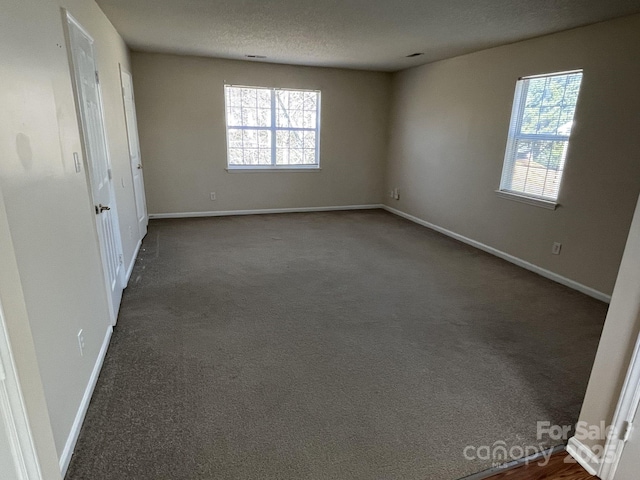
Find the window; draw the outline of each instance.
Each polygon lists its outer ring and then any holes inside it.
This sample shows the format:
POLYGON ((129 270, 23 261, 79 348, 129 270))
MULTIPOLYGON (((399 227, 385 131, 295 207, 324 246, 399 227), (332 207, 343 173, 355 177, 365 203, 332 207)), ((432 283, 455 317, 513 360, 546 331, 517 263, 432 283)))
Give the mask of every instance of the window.
POLYGON ((319 158, 320 91, 312 90, 297 90, 225 85, 228 162, 229 169, 260 169, 319 168, 319 158))
POLYGON ((573 71, 547 75, 523 78, 517 82, 500 187, 500 193, 514 194, 532 199, 533 204, 537 198, 541 204, 545 203, 555 206, 559 191, 582 77, 582 71, 573 71))

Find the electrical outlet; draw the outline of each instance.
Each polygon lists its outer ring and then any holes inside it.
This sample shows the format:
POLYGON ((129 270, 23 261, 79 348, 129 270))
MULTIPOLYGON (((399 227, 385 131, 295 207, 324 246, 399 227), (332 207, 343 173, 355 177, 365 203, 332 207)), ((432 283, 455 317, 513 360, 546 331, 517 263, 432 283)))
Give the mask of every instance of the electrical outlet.
POLYGON ((397 200, 401 199, 400 198, 400 192, 399 188, 395 187, 393 193, 393 198, 397 200))
POLYGON ((216 194, 215 192, 211 192, 210 195, 210 199, 211 201, 215 201, 216 199, 216 194))
POLYGON ((84 330, 80 329, 77 335, 79 348, 81 356, 85 355, 84 354, 85 341, 83 331, 84 330))
POLYGON ((559 255, 561 251, 562 244, 558 242, 554 242, 552 246, 552 254, 557 255, 559 255))

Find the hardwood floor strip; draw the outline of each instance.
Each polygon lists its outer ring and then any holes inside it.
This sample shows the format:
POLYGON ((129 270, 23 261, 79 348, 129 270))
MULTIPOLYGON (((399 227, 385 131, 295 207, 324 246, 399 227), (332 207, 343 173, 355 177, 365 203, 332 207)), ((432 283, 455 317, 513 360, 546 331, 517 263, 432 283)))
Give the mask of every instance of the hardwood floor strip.
POLYGON ((491 478, 496 475, 522 466, 531 463, 535 463, 559 452, 565 452, 565 445, 561 444, 535 454, 522 458, 508 462, 499 466, 493 467, 486 470, 475 473, 458 480, 485 480, 491 478))
POLYGON ((554 454, 546 465, 539 465, 537 461, 488 477, 487 480, 500 480, 504 479, 513 480, 597 480, 597 478, 589 474, 569 455, 565 451, 554 454))

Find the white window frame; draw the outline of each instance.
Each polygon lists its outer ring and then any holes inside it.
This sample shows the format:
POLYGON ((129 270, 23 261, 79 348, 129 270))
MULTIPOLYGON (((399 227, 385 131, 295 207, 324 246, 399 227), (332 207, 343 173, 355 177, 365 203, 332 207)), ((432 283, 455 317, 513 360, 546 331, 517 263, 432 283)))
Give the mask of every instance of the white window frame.
POLYGON ((321 91, 312 89, 284 88, 253 86, 230 84, 224 84, 225 118, 225 122, 227 149, 227 171, 231 172, 254 171, 315 171, 320 170, 320 147, 321 91), (229 125, 228 110, 226 90, 228 87, 233 88, 243 88, 259 90, 267 90, 271 92, 271 125, 267 127, 259 126, 229 125), (316 128, 296 127, 277 127, 276 120, 277 103, 275 91, 312 92, 317 94, 316 115, 316 128), (271 164, 233 164, 229 163, 230 155, 229 129, 242 130, 269 130, 271 133, 271 164), (315 155, 316 163, 312 164, 276 164, 277 152, 277 146, 276 144, 278 131, 298 131, 303 132, 308 131, 315 132, 315 155))
MULTIPOLYGON (((528 81, 537 78, 546 78, 576 74, 583 74, 583 69, 567 71, 522 77, 517 80, 509 128, 508 137, 503 164, 500 186, 496 192, 500 197, 554 210, 557 208, 561 185, 564 178, 564 168, 559 180, 558 193, 556 198, 533 194, 512 189, 513 170, 516 162, 515 158, 517 154, 517 140, 536 140, 559 141, 565 142, 565 159, 567 154, 570 140, 571 132, 567 135, 551 134, 522 134, 521 130, 526 102, 528 81)), ((575 121, 575 111, 572 121, 575 121)))

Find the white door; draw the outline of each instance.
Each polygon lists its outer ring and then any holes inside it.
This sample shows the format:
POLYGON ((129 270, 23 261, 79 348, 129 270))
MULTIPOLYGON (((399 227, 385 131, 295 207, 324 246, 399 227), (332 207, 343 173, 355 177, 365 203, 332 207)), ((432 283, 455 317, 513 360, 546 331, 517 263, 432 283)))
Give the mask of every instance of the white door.
POLYGON ((119 227, 104 125, 104 120, 99 85, 99 80, 92 38, 73 17, 67 14, 73 71, 76 89, 76 96, 82 127, 84 151, 96 216, 96 224, 101 250, 104 271, 111 308, 112 321, 115 325, 121 299, 124 282, 124 271, 122 257, 122 247, 119 227))
POLYGON ((120 69, 125 116, 129 147, 130 158, 132 173, 138 225, 140 240, 146 235, 148 220, 140 151, 133 88, 131 74, 121 67, 120 69))

